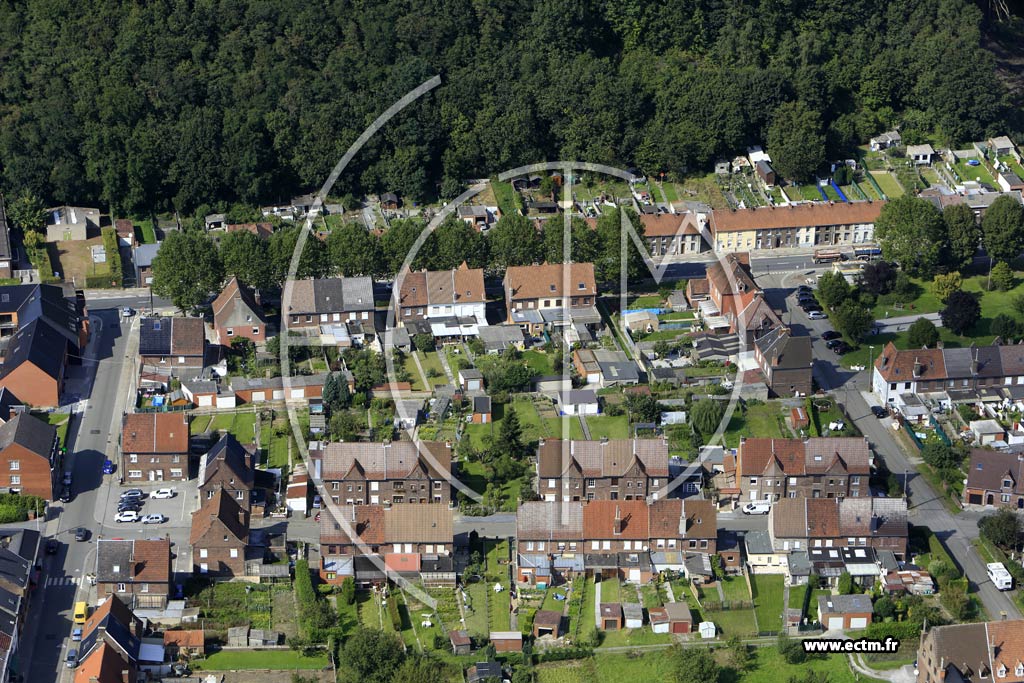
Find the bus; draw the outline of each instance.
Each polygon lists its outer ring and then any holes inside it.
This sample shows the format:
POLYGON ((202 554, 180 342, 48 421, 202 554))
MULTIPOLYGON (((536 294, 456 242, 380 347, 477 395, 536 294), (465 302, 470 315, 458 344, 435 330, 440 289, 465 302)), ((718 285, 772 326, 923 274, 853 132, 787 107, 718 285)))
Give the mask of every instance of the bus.
POLYGON ((881 248, 877 246, 870 246, 856 247, 854 250, 855 256, 858 260, 867 261, 875 260, 881 257, 881 248))

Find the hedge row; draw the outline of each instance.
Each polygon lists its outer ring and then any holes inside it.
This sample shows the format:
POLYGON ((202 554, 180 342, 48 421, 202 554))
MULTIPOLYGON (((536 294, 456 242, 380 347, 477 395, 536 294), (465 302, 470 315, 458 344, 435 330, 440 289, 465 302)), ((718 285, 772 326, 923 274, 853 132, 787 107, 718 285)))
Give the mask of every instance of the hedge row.
POLYGON ((387 600, 388 612, 395 631, 399 633, 402 631, 402 621, 398 605, 398 593, 392 593, 387 600))
POLYGON ((113 288, 120 287, 122 283, 122 264, 118 244, 118 238, 114 227, 107 227, 102 229, 102 239, 110 272, 102 275, 93 275, 85 277, 85 288, 113 288))

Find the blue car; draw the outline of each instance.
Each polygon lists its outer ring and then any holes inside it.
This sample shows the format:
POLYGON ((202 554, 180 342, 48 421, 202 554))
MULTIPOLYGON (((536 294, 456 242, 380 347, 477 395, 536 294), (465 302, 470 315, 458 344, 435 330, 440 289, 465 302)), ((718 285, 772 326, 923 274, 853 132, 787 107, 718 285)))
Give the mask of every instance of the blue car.
POLYGON ((103 464, 102 470, 103 474, 113 474, 115 470, 115 466, 112 460, 106 459, 103 464))

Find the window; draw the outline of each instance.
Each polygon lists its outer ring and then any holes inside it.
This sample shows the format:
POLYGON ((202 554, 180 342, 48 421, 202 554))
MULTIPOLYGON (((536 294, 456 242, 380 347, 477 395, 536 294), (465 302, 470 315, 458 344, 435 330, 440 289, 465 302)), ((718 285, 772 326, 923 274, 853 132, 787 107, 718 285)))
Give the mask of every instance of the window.
POLYGON ((528 543, 527 541, 526 547, 527 551, 531 551, 535 550, 535 545, 533 541, 529 541, 528 543))
POLYGON ((204 548, 199 550, 200 558, 207 558, 208 556, 208 550, 204 548))
POLYGON ((142 470, 128 470, 128 477, 131 479, 138 479, 142 478, 142 470))
POLYGON ((10 460, 10 470, 13 471, 19 471, 20 469, 20 461, 16 460, 12 460, 11 462, 10 460))
POLYGON ((260 328, 256 327, 253 327, 252 330, 252 334, 255 335, 259 335, 260 333, 260 328))
POLYGON ((170 471, 170 476, 173 478, 182 478, 182 469, 178 468, 171 468, 170 471))
POLYGON ((609 550, 611 549, 611 545, 610 541, 603 541, 603 545, 602 549, 605 550, 609 550))
POLYGON ((789 480, 789 485, 796 485, 797 483, 797 478, 795 477, 790 477, 789 480))
MULTIPOLYGON (((1002 484, 1003 488, 1010 488, 1012 485, 1012 481, 1009 479, 1004 479, 1002 484)), ((11 469, 13 470, 18 468, 14 466, 14 462, 12 462, 12 466, 11 469)))
POLYGON ((21 483, 20 479, 20 475, 11 475, 10 480, 10 485, 13 486, 19 486, 21 483))
POLYGON ((228 337, 233 336, 233 328, 227 328, 226 333, 228 337))
POLYGON ((697 541, 691 538, 688 542, 688 547, 694 550, 697 546, 697 541))
POLYGON ((178 359, 178 363, 180 364, 184 364, 185 362, 185 357, 183 356, 179 356, 178 359))
POLYGON ((133 453, 129 455, 129 462, 132 463, 137 463, 138 461, 138 455, 133 453))
MULTIPOLYGON (((1001 497, 1001 502, 1006 503, 1010 502, 1010 495, 1008 494, 1002 494, 1001 497)), ((12 477, 12 484, 14 483, 13 480, 17 477, 12 477)))
POLYGON ((708 540, 704 539, 700 541, 700 546, 703 550, 708 548, 708 540))
POLYGON ((556 480, 554 479, 548 479, 548 489, 552 489, 556 487, 556 480))
POLYGON ((599 550, 600 548, 600 542, 595 540, 596 541, 592 541, 591 548, 593 550, 599 550))
POLYGON ((207 563, 200 563, 200 572, 204 574, 208 572, 208 567, 207 563))
POLYGON ((542 541, 537 543, 537 550, 540 551, 545 551, 545 542, 542 541))
POLYGON ((752 486, 756 486, 758 481, 756 477, 751 477, 748 483, 752 486))
POLYGON ((587 479, 587 487, 590 488, 595 488, 596 486, 596 480, 591 478, 592 479, 587 479))
POLYGON ((850 482, 851 486, 859 486, 860 482, 860 476, 851 476, 850 478, 850 482))
POLYGON ((660 485, 659 480, 657 479, 653 479, 652 482, 652 487, 659 487, 660 485))
POLYGON ((243 500, 244 492, 240 490, 236 492, 236 499, 239 500, 243 500))
POLYGON ((117 585, 117 589, 115 589, 119 592, 123 592, 126 591, 126 584, 124 583, 118 583, 117 585))
POLYGON ((148 593, 149 591, 149 584, 143 583, 140 587, 140 592, 144 593, 148 593))
POLYGON ((340 482, 334 481, 336 482, 331 482, 331 490, 336 491, 340 490, 340 482))
POLYGON ((234 548, 230 549, 230 557, 233 558, 237 558, 238 556, 238 550, 234 548))

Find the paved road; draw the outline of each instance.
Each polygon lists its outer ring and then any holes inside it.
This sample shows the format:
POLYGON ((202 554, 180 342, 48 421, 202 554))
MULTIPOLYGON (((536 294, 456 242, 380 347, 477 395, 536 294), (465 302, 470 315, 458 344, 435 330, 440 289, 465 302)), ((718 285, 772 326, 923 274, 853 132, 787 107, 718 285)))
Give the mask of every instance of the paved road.
POLYGON ((984 564, 970 543, 978 537, 977 514, 952 515, 928 483, 916 472, 914 464, 893 437, 890 420, 880 420, 871 415, 869 401, 877 403, 870 393, 869 369, 856 373, 843 369, 834 362, 835 355, 825 345, 819 334, 831 328, 828 320, 811 321, 793 302, 791 289, 774 288, 766 291, 769 302, 776 308, 785 306, 791 312, 793 329, 797 334, 808 333, 814 337, 813 350, 815 359, 814 376, 819 386, 830 393, 843 405, 848 416, 868 438, 877 454, 882 456, 890 471, 903 479, 909 495, 909 515, 912 523, 928 527, 942 540, 973 586, 991 618, 998 619, 1004 610, 1010 618, 1021 618, 1021 613, 1008 594, 997 590, 988 579, 984 564))

